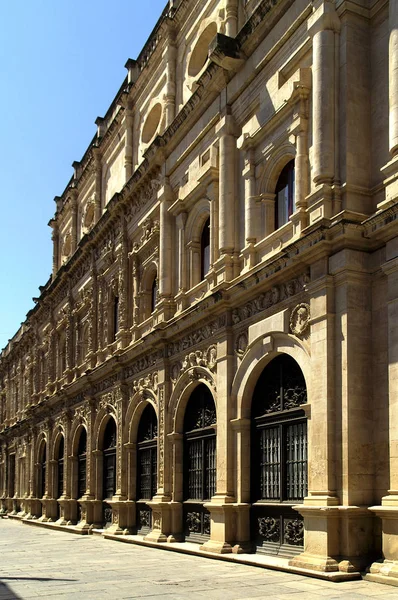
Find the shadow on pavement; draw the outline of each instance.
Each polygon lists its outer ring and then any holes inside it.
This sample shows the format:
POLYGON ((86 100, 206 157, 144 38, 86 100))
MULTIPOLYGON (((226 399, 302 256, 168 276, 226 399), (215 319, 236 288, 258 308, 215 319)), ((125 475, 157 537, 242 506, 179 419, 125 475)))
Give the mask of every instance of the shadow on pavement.
POLYGON ((0 581, 0 600, 12 600, 16 599, 17 600, 21 600, 21 597, 17 595, 5 584, 0 581))
POLYGON ((0 581, 7 580, 29 581, 68 581, 73 582, 77 581, 76 579, 56 578, 50 578, 30 577, 2 577, 0 581))

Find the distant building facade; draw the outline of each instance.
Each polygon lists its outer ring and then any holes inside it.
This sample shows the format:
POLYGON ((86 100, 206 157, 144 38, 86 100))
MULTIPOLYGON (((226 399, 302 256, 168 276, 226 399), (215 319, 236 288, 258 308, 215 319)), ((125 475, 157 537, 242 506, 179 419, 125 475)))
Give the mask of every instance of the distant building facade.
POLYGON ((394 0, 178 0, 167 5, 139 57, 126 63, 128 75, 105 116, 96 120, 98 130, 62 195, 56 198, 56 211, 51 223, 54 246, 52 275, 23 325, 2 352, 0 362, 0 493, 2 512, 21 519, 74 527, 84 533, 101 527, 109 534, 134 534, 164 545, 186 540, 211 553, 260 552, 301 569, 348 575, 369 567, 373 580, 393 582, 398 570, 398 10, 394 0))

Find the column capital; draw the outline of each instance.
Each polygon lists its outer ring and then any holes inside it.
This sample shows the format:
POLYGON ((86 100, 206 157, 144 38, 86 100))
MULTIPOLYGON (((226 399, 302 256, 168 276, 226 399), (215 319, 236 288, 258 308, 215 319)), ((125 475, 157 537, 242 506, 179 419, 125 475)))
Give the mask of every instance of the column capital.
POLYGON ((312 38, 318 33, 322 31, 331 30, 339 34, 341 27, 341 23, 336 11, 334 0, 316 0, 313 2, 314 6, 314 11, 308 21, 308 33, 312 38))

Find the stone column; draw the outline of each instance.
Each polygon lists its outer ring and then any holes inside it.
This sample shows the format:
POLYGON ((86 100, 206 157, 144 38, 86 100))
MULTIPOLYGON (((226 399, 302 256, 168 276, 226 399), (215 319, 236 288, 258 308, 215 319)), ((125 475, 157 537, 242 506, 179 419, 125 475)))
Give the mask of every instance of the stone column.
POLYGON ((299 124, 296 133, 295 183, 295 205, 294 212, 291 218, 294 226, 294 234, 300 233, 303 228, 306 227, 308 218, 306 211, 308 202, 307 197, 309 190, 309 179, 310 175, 309 162, 308 133, 308 103, 309 89, 301 84, 299 90, 300 97, 298 102, 299 124))
POLYGON ((119 305, 119 330, 116 338, 118 341, 118 347, 125 348, 129 342, 128 319, 128 239, 126 222, 123 216, 122 219, 122 245, 120 253, 118 283, 119 305))
POLYGON ((398 6, 396 1, 390 0, 389 3, 389 99, 389 151, 392 159, 381 169, 385 177, 386 199, 378 205, 379 210, 385 208, 397 201, 398 195, 398 6))
POLYGON ((71 211, 71 255, 73 255, 77 248, 77 240, 78 218, 78 213, 77 198, 78 194, 76 189, 72 189, 70 193, 71 211))
POLYGON ((132 102, 127 102, 125 110, 125 155, 124 159, 125 179, 126 183, 129 180, 133 173, 133 127, 134 119, 133 106, 132 102))
POLYGON ((336 442, 335 438, 336 424, 334 356, 335 324, 335 311, 333 278, 328 275, 328 264, 326 260, 313 264, 311 273, 312 281, 307 286, 310 297, 310 312, 311 368, 313 375, 311 382, 306 382, 308 387, 308 402, 311 406, 311 417, 308 421, 308 444, 309 452, 308 461, 312 466, 308 474, 308 495, 296 509, 304 518, 305 533, 304 540, 304 552, 291 560, 289 564, 320 571, 338 571, 338 563, 335 557, 339 556, 339 541, 337 521, 339 500, 336 490, 336 459, 335 454, 336 442))
POLYGON ((218 237, 219 225, 219 215, 218 211, 219 203, 219 183, 218 178, 212 181, 207 188, 207 196, 210 202, 210 271, 214 266, 214 264, 219 257, 218 237))
POLYGON ((233 276, 233 254, 235 250, 235 232, 236 198, 237 183, 236 180, 236 146, 237 130, 234 119, 230 113, 230 109, 228 106, 226 112, 216 127, 216 132, 219 138, 219 242, 220 258, 215 265, 218 281, 229 281, 233 276))
POLYGON ((226 35, 233 38, 237 35, 238 29, 238 0, 227 0, 226 5, 225 31, 226 35))
POLYGON ((245 154, 245 165, 242 174, 245 180, 245 248, 243 249, 244 263, 244 270, 248 270, 256 264, 256 254, 254 247, 259 237, 260 217, 258 199, 256 196, 256 186, 254 156, 254 151, 249 142, 246 146, 243 144, 242 149, 245 154))
POLYGON ((398 156, 398 5, 396 1, 390 0, 389 3, 389 149, 392 157, 398 156))
POLYGON ((309 20, 309 32, 313 39, 313 172, 314 182, 318 184, 332 184, 335 172, 334 148, 335 124, 335 89, 336 81, 335 58, 335 33, 340 31, 340 22, 336 12, 333 0, 315 0, 315 9, 309 20))
POLYGON ((159 284, 159 294, 160 298, 168 298, 171 296, 173 271, 172 264, 172 223, 171 216, 168 211, 172 200, 172 191, 167 177, 165 179, 164 184, 158 192, 158 197, 160 204, 160 224, 159 272, 158 276, 159 284))
POLYGON ((95 224, 100 219, 102 212, 102 161, 101 152, 98 147, 93 147, 94 168, 95 184, 94 201, 95 209, 94 214, 95 224))
POLYGON ((58 224, 54 219, 49 222, 52 228, 53 253, 52 276, 53 280, 58 270, 59 264, 59 235, 58 224))
POLYGON ((234 490, 235 486, 234 473, 233 430, 230 422, 232 415, 232 408, 229 391, 231 387, 234 370, 234 360, 231 334, 228 332, 222 340, 217 343, 216 375, 217 397, 217 423, 216 427, 217 435, 216 461, 217 473, 216 493, 205 506, 210 511, 211 519, 211 539, 202 546, 203 550, 216 553, 228 553, 233 551, 230 543, 235 539, 234 524, 235 509, 233 505, 235 501, 234 490))
POLYGON ((389 413, 389 488, 387 496, 383 497, 380 506, 374 506, 370 509, 382 520, 382 543, 384 562, 374 562, 366 579, 397 586, 398 582, 398 330, 397 326, 398 318, 398 238, 387 243, 386 250, 386 262, 382 267, 388 282, 387 310, 388 328, 388 381, 389 413))
POLYGON ((176 68, 177 52, 175 36, 176 35, 173 23, 169 20, 167 23, 166 38, 167 36, 166 47, 166 74, 167 78, 166 87, 165 105, 166 117, 166 128, 172 123, 175 117, 175 113, 176 109, 175 105, 176 93, 176 68))

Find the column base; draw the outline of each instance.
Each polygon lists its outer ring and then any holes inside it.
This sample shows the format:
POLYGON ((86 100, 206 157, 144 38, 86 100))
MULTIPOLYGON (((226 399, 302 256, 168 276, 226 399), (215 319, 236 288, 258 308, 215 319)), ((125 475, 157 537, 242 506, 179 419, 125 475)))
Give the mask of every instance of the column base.
POLYGON ((374 562, 371 566, 368 573, 365 576, 365 580, 378 583, 382 583, 394 586, 398 586, 398 561, 392 561, 387 560, 380 562, 374 562))
POLYGON ((182 507, 181 503, 164 501, 156 499, 147 503, 152 511, 152 531, 147 534, 144 539, 148 541, 162 543, 167 542, 171 543, 183 540, 182 531, 182 507))
POLYGON ((229 543, 213 540, 209 540, 200 546, 200 550, 217 554, 225 554, 233 552, 233 548, 229 543))
POLYGON ((120 535, 125 535, 131 533, 134 525, 134 516, 135 502, 124 500, 112 500, 107 502, 112 508, 112 524, 107 530, 107 534, 120 535))

